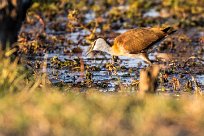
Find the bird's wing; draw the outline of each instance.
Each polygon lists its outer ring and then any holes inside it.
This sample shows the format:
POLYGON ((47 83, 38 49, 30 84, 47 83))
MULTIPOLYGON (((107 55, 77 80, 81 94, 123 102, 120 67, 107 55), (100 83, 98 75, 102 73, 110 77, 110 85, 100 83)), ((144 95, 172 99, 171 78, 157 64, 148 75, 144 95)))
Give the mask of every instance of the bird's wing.
POLYGON ((150 28, 140 28, 136 29, 132 29, 122 34, 115 38, 114 43, 114 45, 118 46, 118 48, 124 47, 123 48, 124 50, 131 54, 138 53, 145 49, 147 49, 149 47, 154 43, 166 36, 165 32, 162 31, 162 29, 150 28))

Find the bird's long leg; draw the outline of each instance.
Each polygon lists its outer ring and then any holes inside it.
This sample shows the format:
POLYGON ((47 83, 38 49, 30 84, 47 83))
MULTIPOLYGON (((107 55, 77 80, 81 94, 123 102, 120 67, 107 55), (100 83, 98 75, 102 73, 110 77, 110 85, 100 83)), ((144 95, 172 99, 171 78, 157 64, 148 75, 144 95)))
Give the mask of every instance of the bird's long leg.
POLYGON ((142 59, 150 65, 152 64, 151 60, 149 59, 147 53, 143 52, 145 53, 141 53, 139 54, 139 58, 141 58, 142 59))
POLYGON ((139 58, 143 60, 150 65, 152 65, 152 63, 150 59, 149 60, 148 56, 146 52, 141 52, 143 53, 133 54, 127 54, 126 56, 133 58, 139 58))

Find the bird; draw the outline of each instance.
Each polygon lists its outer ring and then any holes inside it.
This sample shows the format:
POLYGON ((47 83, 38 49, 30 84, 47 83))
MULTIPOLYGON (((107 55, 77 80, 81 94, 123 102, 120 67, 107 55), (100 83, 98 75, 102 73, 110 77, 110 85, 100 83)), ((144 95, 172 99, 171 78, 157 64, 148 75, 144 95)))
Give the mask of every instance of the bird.
POLYGON ((28 9, 32 4, 33 3, 32 0, 0 0, 0 40, 1 50, 5 50, 7 45, 9 45, 9 47, 12 47, 12 44, 16 42, 17 40, 18 33, 21 27, 22 23, 25 19, 26 15, 26 12, 28 9))
POLYGON ((114 42, 112 46, 104 39, 103 38, 99 38, 95 40, 86 54, 87 56, 90 52, 95 51, 100 51, 105 52, 113 56, 126 56, 132 58, 138 58, 142 59, 147 63, 151 65, 152 63, 152 61, 148 58, 148 54, 151 48, 152 47, 157 43, 159 42, 167 36, 175 32, 176 31, 173 27, 167 26, 169 27, 146 27, 131 29, 121 34, 114 39, 114 42))

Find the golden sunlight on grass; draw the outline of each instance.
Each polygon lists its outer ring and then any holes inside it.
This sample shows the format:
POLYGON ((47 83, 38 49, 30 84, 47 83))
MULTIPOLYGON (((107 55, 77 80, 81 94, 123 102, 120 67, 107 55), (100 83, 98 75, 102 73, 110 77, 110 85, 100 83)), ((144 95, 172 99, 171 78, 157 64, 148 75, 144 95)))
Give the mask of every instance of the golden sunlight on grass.
POLYGON ((74 94, 64 94, 57 91, 53 93, 47 92, 48 93, 42 92, 35 90, 37 91, 31 93, 23 91, 17 94, 8 95, 0 100, 0 135, 25 135, 29 136, 36 135, 40 136, 49 135, 81 135, 85 136, 92 135, 100 136, 105 135, 138 135, 164 135, 168 136, 185 135, 199 135, 203 134, 203 126, 204 122, 203 117, 204 113, 203 98, 196 98, 192 96, 177 99, 175 98, 165 96, 152 96, 152 95, 141 98, 134 96, 112 95, 91 93, 87 95, 83 94, 78 95, 74 94))

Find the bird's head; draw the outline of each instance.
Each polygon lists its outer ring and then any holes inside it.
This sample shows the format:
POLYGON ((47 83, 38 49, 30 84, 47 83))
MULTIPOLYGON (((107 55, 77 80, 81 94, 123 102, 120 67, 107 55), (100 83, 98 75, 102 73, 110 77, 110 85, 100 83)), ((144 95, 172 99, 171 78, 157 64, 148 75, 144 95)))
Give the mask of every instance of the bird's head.
POLYGON ((109 53, 110 47, 110 46, 103 38, 99 38, 94 41, 86 55, 88 55, 90 52, 95 51, 100 51, 109 53))

